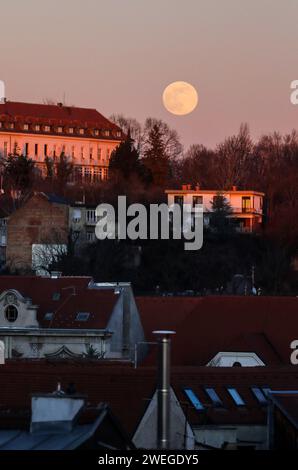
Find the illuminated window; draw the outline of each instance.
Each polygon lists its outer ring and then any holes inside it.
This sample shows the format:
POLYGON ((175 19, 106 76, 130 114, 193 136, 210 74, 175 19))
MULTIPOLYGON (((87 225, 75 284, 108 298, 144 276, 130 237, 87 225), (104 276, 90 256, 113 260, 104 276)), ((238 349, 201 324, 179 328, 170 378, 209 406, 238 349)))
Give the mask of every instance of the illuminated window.
POLYGON ((184 391, 190 401, 196 410, 201 411, 205 408, 204 407, 202 404, 199 399, 193 391, 193 390, 189 388, 185 388, 184 391))
POLYGON ((18 312, 17 308, 13 305, 8 305, 5 310, 5 316, 7 321, 10 322, 14 322, 16 321, 18 316, 18 312))
POLYGON ((222 402, 217 393, 214 389, 215 388, 208 388, 208 387, 204 389, 207 395, 208 395, 212 402, 215 406, 222 406, 222 402))
POLYGON ((245 404, 244 400, 243 400, 238 391, 234 388, 227 388, 228 393, 229 393, 232 398, 234 402, 237 406, 244 406, 245 404))
POLYGON ((256 387, 252 387, 251 389, 253 394, 254 394, 255 398, 257 399, 259 403, 264 405, 267 404, 267 400, 264 394, 260 388, 256 387))

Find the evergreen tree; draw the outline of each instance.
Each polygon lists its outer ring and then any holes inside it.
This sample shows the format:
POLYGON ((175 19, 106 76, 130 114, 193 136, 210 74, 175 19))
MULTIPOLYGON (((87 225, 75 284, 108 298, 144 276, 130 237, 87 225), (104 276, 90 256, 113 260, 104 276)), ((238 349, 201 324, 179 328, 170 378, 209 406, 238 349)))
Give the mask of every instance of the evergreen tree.
POLYGON ((152 183, 157 186, 165 186, 170 176, 170 163, 163 138, 163 134, 161 129, 156 123, 149 132, 147 140, 145 144, 145 148, 143 160, 144 165, 149 172, 152 183))
POLYGON ((224 195, 219 192, 215 196, 212 201, 212 211, 210 214, 210 226, 214 231, 218 233, 222 233, 231 232, 233 229, 229 216, 232 212, 232 208, 231 208, 230 204, 224 195))
POLYGON ((112 152, 109 167, 112 172, 117 173, 121 176, 126 179, 135 174, 140 175, 141 171, 141 166, 138 152, 134 146, 134 142, 130 135, 128 131, 128 135, 125 141, 121 142, 119 146, 112 152))
POLYGON ((19 155, 15 153, 9 155, 5 163, 4 176, 4 182, 6 186, 13 190, 19 191, 22 193, 25 191, 30 190, 33 184, 34 176, 35 164, 33 160, 24 155, 19 155))

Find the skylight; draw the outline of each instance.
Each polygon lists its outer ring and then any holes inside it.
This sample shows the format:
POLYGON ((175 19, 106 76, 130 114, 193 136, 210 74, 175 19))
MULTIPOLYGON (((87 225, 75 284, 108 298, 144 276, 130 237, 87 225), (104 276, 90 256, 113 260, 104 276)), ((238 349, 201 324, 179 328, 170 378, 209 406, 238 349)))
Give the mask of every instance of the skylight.
POLYGON ((45 320, 49 321, 52 320, 53 316, 53 312, 47 312, 44 317, 44 321, 45 320))
POLYGON ((234 388, 227 388, 228 393, 229 393, 232 398, 234 402, 237 406, 241 406, 245 405, 245 403, 244 401, 237 390, 234 388))
POLYGON ((260 404, 267 404, 267 401, 266 397, 260 388, 256 387, 252 387, 251 389, 253 394, 260 404))
POLYGON ((205 391, 215 406, 222 406, 222 402, 217 393, 214 389, 215 388, 205 388, 205 391))
POLYGON ((89 318, 90 313, 88 312, 78 312, 76 317, 76 321, 87 321, 89 318))
POLYGON ((193 390, 189 388, 185 388, 184 391, 190 401, 196 410, 200 411, 204 409, 204 407, 197 396, 196 395, 193 391, 193 390))

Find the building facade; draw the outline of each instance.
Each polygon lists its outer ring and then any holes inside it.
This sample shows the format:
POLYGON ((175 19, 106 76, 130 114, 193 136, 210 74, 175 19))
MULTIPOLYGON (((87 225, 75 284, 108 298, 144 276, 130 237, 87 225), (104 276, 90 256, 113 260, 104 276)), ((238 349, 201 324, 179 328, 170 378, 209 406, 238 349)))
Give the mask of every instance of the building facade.
POLYGON ((129 283, 94 283, 90 277, 62 277, 0 276, 0 340, 4 345, 4 354, 6 359, 73 359, 77 358, 104 359, 134 359, 135 344, 144 341, 144 334, 131 287, 129 283))
POLYGON ((51 159, 54 163, 58 162, 61 154, 65 155, 74 166, 73 180, 78 181, 96 182, 108 178, 108 170, 111 153, 119 144, 123 138, 122 130, 103 116, 97 110, 64 105, 60 102, 56 105, 38 104, 5 101, 4 103, 0 103, 0 157, 5 158, 10 154, 22 154, 31 158, 43 175, 46 175, 46 162, 47 158, 51 159))
POLYGON ((232 218, 237 230, 243 233, 249 233, 257 231, 262 225, 264 214, 264 193, 250 190, 239 190, 235 187, 228 191, 208 190, 203 190, 198 187, 192 189, 191 185, 183 185, 182 189, 172 190, 166 190, 167 197, 169 206, 175 203, 180 205, 185 204, 189 204, 193 208, 197 204, 203 205, 204 221, 205 226, 209 226, 209 218, 215 198, 222 195, 230 205, 232 212, 228 217, 232 218))

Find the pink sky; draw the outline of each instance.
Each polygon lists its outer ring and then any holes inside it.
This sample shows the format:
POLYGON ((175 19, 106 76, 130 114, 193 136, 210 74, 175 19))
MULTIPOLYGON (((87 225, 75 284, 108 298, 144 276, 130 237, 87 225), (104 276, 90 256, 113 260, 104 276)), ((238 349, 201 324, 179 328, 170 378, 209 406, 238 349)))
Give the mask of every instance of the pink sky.
POLYGON ((142 121, 148 116, 161 118, 177 130, 185 147, 193 143, 201 143, 212 146, 228 135, 237 131, 241 122, 248 122, 253 136, 274 130, 286 132, 298 126, 298 107, 290 103, 290 82, 298 77, 298 0, 252 0, 65 0, 45 2, 38 0, 11 0, 1 4, 0 53, 0 79, 5 80, 7 99, 41 103, 46 97, 60 102, 65 94, 67 104, 97 108, 102 114, 122 113, 142 121), (163 108, 161 95, 164 89, 171 81, 189 81, 199 92, 199 106, 192 114, 182 117, 171 115, 163 108))

